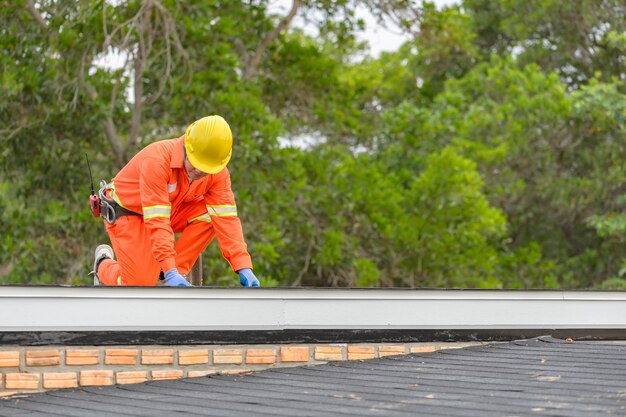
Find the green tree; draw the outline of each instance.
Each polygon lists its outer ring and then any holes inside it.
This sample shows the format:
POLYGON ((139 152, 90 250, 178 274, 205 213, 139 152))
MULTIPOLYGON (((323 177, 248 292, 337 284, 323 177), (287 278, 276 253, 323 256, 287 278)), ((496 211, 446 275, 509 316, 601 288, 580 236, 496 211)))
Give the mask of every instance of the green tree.
MULTIPOLYGON (((182 135, 188 122, 208 113, 222 113, 231 123, 236 140, 231 172, 239 210, 256 269, 266 285, 528 287, 624 287, 625 126, 623 5, 616 0, 568 3, 546 0, 526 2, 466 0, 459 6, 436 8, 432 3, 406 0, 292 0, 287 10, 270 13, 268 0, 246 2, 147 0, 125 2, 12 0, 0 10, 0 141, 0 282, 88 283, 93 246, 107 239, 100 222, 89 215, 86 199, 89 190, 83 153, 89 154, 96 179, 109 178, 141 147, 153 141, 182 135), (369 9, 383 22, 390 18, 412 37, 396 50, 372 59, 355 36, 364 24, 355 11, 357 6, 369 9), (318 28, 316 37, 292 27, 295 17, 306 17, 318 28), (114 55, 120 63, 113 68, 100 63, 114 55), (303 137, 314 138, 305 146, 287 146, 296 142, 303 137)), ((236 281, 214 244, 204 258, 205 284, 231 285, 236 281)))
POLYGON ((604 81, 609 81, 613 77, 622 77, 626 72, 626 62, 623 58, 626 48, 626 6, 622 0, 582 0, 573 2, 554 0, 534 0, 526 1, 508 0, 495 2, 487 0, 463 0, 463 8, 472 18, 474 29, 478 36, 476 41, 487 58, 494 53, 516 54, 522 64, 535 63, 541 66, 544 70, 557 72, 569 86, 577 86, 585 83, 600 72, 604 81))
POLYGON ((478 67, 462 79, 450 81, 442 94, 435 99, 431 111, 407 109, 418 121, 411 130, 395 126, 409 138, 424 138, 416 142, 417 149, 424 154, 431 152, 433 147, 453 145, 465 155, 478 163, 479 170, 485 179, 490 202, 504 210, 511 225, 510 234, 514 247, 522 247, 540 242, 543 253, 555 263, 564 286, 591 285, 616 270, 620 248, 597 235, 587 222, 589 216, 616 210, 614 196, 623 193, 625 148, 621 116, 624 97, 615 85, 596 83, 573 94, 568 93, 556 74, 544 75, 536 65, 520 69, 511 60, 496 60, 478 67))

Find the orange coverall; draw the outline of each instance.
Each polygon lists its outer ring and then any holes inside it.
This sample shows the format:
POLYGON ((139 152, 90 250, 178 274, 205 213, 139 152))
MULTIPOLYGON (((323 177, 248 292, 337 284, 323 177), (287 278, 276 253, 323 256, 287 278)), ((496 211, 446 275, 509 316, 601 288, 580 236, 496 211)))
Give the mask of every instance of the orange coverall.
POLYGON ((104 259, 99 266, 98 275, 100 282, 106 285, 152 286, 157 284, 160 270, 167 271, 176 267, 181 274, 187 274, 201 253, 216 236, 223 255, 234 271, 253 266, 247 250, 240 221, 237 215, 235 200, 231 188, 230 174, 227 168, 216 174, 211 174, 190 183, 184 167, 184 137, 152 143, 135 155, 113 180, 107 194, 123 207, 142 216, 120 216, 113 225, 105 223, 117 260, 104 259), (179 237, 175 242, 175 233, 181 233, 179 237))

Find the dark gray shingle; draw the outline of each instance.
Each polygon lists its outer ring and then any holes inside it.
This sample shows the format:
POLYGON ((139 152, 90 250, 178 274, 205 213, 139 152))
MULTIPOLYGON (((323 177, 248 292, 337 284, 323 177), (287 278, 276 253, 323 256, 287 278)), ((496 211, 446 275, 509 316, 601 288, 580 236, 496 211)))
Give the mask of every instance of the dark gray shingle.
POLYGON ((355 416, 369 415, 378 416, 557 416, 579 417, 609 415, 626 415, 626 346, 607 343, 580 342, 570 343, 546 337, 511 343, 442 351, 364 361, 341 362, 311 367, 279 368, 247 375, 223 375, 173 381, 155 381, 142 384, 54 391, 17 399, 0 400, 0 416, 66 415, 71 416, 124 415, 133 416, 166 416, 177 415, 232 416, 268 415, 285 416, 320 416, 324 415, 355 416))

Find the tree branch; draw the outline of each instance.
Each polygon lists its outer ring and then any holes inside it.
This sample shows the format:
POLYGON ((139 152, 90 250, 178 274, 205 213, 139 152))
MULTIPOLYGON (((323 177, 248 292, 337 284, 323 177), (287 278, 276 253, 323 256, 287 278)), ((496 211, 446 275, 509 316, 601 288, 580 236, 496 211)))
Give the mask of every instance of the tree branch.
POLYGON ((299 273, 296 279, 290 286, 297 286, 301 285, 302 279, 309 268, 310 263, 312 256, 312 251, 315 241, 315 235, 313 234, 310 239, 305 258, 305 262, 303 267, 299 273))
POLYGON ((135 146, 138 141, 138 133, 141 120, 144 98, 143 100, 143 83, 144 67, 143 48, 139 45, 137 55, 135 58, 134 67, 134 98, 133 111, 130 128, 129 141, 127 145, 127 149, 135 146))
POLYGON ((295 16, 299 7, 301 6, 303 0, 293 0, 292 6, 289 12, 272 31, 268 33, 258 46, 253 56, 247 63, 244 71, 243 80, 247 82, 253 78, 263 55, 265 51, 268 47, 291 22, 295 16))
POLYGON ((111 116, 110 115, 106 117, 104 125, 105 135, 109 141, 113 149, 116 159, 116 163, 118 167, 122 167, 125 163, 125 151, 119 138, 117 134, 115 125, 111 116))
MULTIPOLYGON (((121 140, 117 134, 115 125, 111 116, 110 115, 106 117, 104 124, 104 132, 113 149, 117 165, 121 167, 125 162, 125 152, 121 140)), ((37 10, 31 0, 25 0, 25 4, 28 11, 38 25, 47 30, 51 30, 50 29, 41 15, 37 10)), ((85 70, 81 70, 80 78, 89 97, 95 103, 99 97, 98 93, 91 83, 87 82, 82 76, 85 70)), ((59 34, 55 32, 50 35, 55 36, 59 34)))
POLYGON ((141 123, 141 119, 144 101, 143 94, 143 79, 145 68, 144 66, 145 58, 149 52, 145 50, 151 46, 149 44, 146 48, 146 40, 145 35, 148 34, 148 39, 151 43, 150 32, 151 7, 149 3, 143 15, 139 33, 139 39, 134 64, 134 97, 133 114, 132 114, 129 140, 125 149, 125 153, 137 144, 138 138, 139 127, 141 123))
POLYGON ((25 5, 28 11, 33 18, 40 27, 47 30, 48 26, 46 22, 43 18, 42 16, 36 8, 31 0, 25 0, 25 5))
MULTIPOLYGON (((133 73, 134 100, 128 140, 118 134, 113 114, 116 107, 116 98, 121 80, 117 79, 111 92, 111 98, 103 121, 104 133, 111 146, 117 165, 121 168, 126 162, 128 151, 133 149, 139 141, 142 113, 147 101, 144 95, 144 78, 146 70, 155 59, 160 59, 160 53, 152 57, 153 41, 164 37, 165 41, 164 53, 165 60, 163 73, 159 77, 159 89, 152 98, 154 102, 162 93, 174 67, 172 56, 174 52, 189 66, 188 57, 177 32, 176 23, 165 6, 158 0, 142 0, 138 11, 128 19, 108 30, 107 25, 106 4, 103 10, 102 22, 104 38, 101 51, 107 51, 111 47, 134 54, 133 73), (135 44, 135 34, 138 38, 135 44)), ((82 87, 94 104, 103 97, 90 82, 87 72, 92 63, 85 50, 79 69, 79 73, 73 82, 82 87)), ((55 27, 48 25, 35 5, 34 0, 25 0, 25 7, 38 26, 44 29, 49 37, 55 37, 59 34, 55 27)), ((123 67, 124 72, 129 71, 127 58, 123 67)), ((77 105, 78 87, 72 104, 77 105)), ((61 50, 62 58, 67 58, 68 52, 61 50)))

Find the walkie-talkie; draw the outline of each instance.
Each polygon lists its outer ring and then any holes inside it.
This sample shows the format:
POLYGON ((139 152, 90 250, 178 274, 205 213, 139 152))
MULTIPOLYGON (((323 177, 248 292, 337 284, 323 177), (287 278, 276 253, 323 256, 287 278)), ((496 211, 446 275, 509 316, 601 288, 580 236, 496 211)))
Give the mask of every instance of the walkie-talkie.
POLYGON ((91 185, 91 190, 89 200, 90 209, 93 216, 97 218, 101 216, 101 202, 99 197, 95 193, 93 179, 87 154, 86 152, 85 155, 87 162, 89 173, 91 185))

